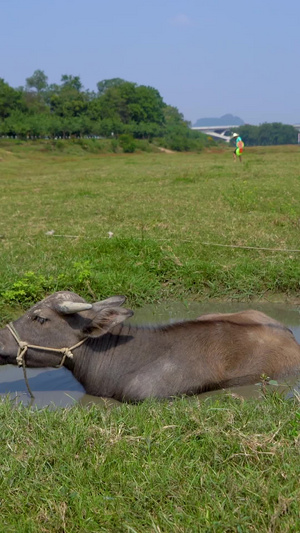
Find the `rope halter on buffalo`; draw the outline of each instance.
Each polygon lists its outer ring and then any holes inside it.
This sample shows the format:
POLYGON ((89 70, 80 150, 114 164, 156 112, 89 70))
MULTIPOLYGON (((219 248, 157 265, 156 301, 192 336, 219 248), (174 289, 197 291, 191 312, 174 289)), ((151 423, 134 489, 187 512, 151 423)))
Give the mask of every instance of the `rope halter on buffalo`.
POLYGON ((16 359, 18 367, 23 367, 24 378, 30 397, 35 398, 30 388, 29 383, 27 378, 26 369, 25 356, 28 348, 39 350, 54 352, 62 354, 62 358, 60 364, 55 366, 55 368, 61 368, 64 364, 67 357, 73 360, 73 355, 72 351, 76 348, 83 344, 87 339, 86 337, 74 345, 69 348, 53 348, 30 344, 21 340, 19 335, 11 321, 7 326, 7 327, 13 336, 16 341, 18 345, 18 351, 16 359))

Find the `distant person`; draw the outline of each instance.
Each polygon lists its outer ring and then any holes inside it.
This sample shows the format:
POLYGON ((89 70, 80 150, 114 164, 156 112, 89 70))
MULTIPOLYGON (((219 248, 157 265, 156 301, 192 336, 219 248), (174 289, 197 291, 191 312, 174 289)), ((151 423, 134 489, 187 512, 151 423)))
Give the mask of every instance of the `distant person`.
POLYGON ((233 154, 234 161, 236 162, 238 156, 240 163, 242 160, 242 155, 244 146, 244 142, 242 140, 241 136, 240 136, 236 133, 234 133, 232 137, 234 140, 235 138, 236 147, 233 154))

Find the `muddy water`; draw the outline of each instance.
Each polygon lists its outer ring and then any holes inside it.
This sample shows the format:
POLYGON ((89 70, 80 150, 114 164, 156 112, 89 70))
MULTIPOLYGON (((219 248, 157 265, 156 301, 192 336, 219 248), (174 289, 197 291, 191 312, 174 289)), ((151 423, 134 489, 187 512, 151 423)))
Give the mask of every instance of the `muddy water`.
MULTIPOLYGON (((35 397, 33 404, 38 407, 65 407, 78 403, 85 405, 92 403, 105 406, 112 406, 119 403, 118 402, 87 395, 82 387, 68 370, 64 368, 58 369, 27 369, 27 374, 31 388, 35 397)), ((192 319, 202 314, 220 312, 234 312, 249 308, 249 304, 228 303, 195 303, 185 304, 181 302, 175 302, 157 306, 149 306, 136 311, 130 322, 136 324, 148 324, 163 323, 183 319, 192 319)), ((9 395, 13 402, 27 404, 31 403, 23 376, 23 370, 13 366, 8 365, 0 367, 0 396, 9 395)), ((298 342, 300 343, 300 309, 279 304, 251 304, 252 308, 262 311, 288 326, 293 332, 298 342)), ((231 392, 245 398, 258 398, 262 392, 259 386, 252 385, 233 388, 231 392)), ((287 383, 280 384, 279 390, 288 397, 294 394, 294 390, 300 393, 300 376, 293 378, 287 383)), ((222 394, 222 391, 214 391, 200 395, 203 399, 208 397, 222 394)))

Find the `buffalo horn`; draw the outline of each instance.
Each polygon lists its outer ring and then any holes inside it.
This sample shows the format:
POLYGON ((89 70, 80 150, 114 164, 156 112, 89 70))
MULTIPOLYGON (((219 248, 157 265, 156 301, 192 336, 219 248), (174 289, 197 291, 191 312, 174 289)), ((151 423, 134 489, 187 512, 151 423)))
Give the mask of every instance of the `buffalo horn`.
POLYGON ((61 301, 63 302, 57 304, 55 307, 58 311, 64 314, 71 314, 91 309, 92 308, 92 304, 79 302, 67 301, 61 301))

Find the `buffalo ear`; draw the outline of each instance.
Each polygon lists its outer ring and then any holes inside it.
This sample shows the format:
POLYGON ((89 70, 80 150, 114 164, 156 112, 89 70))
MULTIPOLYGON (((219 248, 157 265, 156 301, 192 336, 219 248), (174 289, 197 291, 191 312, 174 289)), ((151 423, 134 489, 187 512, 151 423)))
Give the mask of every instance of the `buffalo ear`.
POLYGON ((93 309, 98 311, 99 310, 105 307, 111 307, 120 306, 125 302, 126 298, 125 296, 117 295, 108 298, 104 300, 96 302, 93 305, 93 309))
POLYGON ((117 307, 107 307, 99 310, 92 319, 90 323, 83 330, 83 334, 89 337, 95 338, 103 335, 109 331, 115 326, 133 315, 133 311, 129 309, 117 307))

